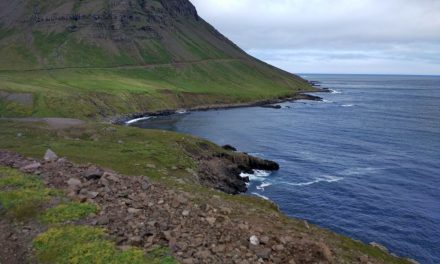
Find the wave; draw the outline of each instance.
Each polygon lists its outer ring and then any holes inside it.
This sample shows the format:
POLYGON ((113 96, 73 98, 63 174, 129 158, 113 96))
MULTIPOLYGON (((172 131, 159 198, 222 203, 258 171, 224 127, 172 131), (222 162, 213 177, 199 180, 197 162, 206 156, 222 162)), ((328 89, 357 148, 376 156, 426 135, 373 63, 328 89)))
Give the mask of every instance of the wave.
POLYGON ((287 182, 284 184, 295 186, 307 186, 315 184, 320 182, 324 182, 331 183, 340 181, 344 179, 343 177, 329 176, 325 176, 323 177, 319 177, 312 181, 300 183, 291 183, 287 182))
POLYGON ((270 171, 258 170, 253 170, 253 173, 241 173, 240 176, 243 177, 250 177, 248 178, 252 181, 260 181, 260 182, 264 181, 266 177, 268 177, 271 173, 270 171))
POLYGON ((256 187, 259 191, 260 190, 264 191, 266 187, 268 187, 272 185, 273 184, 269 183, 263 182, 262 184, 256 187))
POLYGON ((142 118, 138 118, 127 121, 124 123, 128 125, 131 124, 141 121, 151 119, 151 117, 140 117, 142 118))
POLYGON ((332 89, 329 89, 330 91, 330 93, 335 94, 340 94, 343 92, 332 89))
POLYGON ((352 107, 355 105, 353 104, 346 104, 342 105, 342 107, 352 107))
POLYGON ((333 101, 324 99, 323 98, 322 102, 327 103, 333 103, 333 101))
POLYGON ((181 110, 178 110, 174 113, 179 114, 184 114, 188 113, 188 110, 184 109, 179 109, 181 110))
POLYGON ((265 200, 266 200, 270 201, 271 200, 267 197, 258 193, 254 192, 251 193, 253 194, 265 200))

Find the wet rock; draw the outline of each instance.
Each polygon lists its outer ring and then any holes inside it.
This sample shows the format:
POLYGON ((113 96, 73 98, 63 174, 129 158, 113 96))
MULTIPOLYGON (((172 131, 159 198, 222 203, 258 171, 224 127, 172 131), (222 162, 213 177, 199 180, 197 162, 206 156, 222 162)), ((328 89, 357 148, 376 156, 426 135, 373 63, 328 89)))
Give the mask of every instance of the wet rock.
POLYGON ((47 149, 47 150, 44 156, 44 160, 47 161, 54 161, 58 159, 58 157, 55 152, 54 153, 51 149, 47 149))
POLYGON ((234 147, 230 145, 225 145, 221 147, 224 149, 230 151, 236 151, 238 150, 234 147))

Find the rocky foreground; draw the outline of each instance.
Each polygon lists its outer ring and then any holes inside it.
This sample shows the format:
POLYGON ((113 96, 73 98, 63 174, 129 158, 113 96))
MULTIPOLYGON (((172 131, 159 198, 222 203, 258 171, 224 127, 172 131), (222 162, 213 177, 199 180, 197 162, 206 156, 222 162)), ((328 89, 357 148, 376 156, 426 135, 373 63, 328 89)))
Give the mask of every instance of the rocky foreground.
MULTIPOLYGON (((317 229, 306 222, 295 226, 289 225, 277 211, 269 211, 265 214, 256 214, 252 208, 239 207, 216 195, 201 197, 197 194, 180 189, 174 189, 158 184, 153 183, 146 177, 122 176, 113 171, 91 165, 77 165, 63 158, 58 158, 55 153, 47 152, 44 160, 29 159, 12 152, 0 151, 0 164, 19 169, 25 172, 39 175, 48 187, 60 189, 72 200, 93 203, 99 206, 99 213, 77 223, 101 227, 105 228, 110 236, 122 249, 131 246, 147 249, 157 245, 167 246, 171 249, 173 256, 182 263, 290 263, 385 263, 373 259, 359 252, 349 252, 353 255, 348 262, 343 250, 334 246, 326 233, 316 233, 317 229)), ((38 225, 27 223, 25 232, 15 224, 6 219, 1 219, 0 229, 1 237, 7 239, 9 243, 2 243, 3 248, 0 252, 0 262, 21 263, 23 256, 30 255, 31 246, 19 243, 30 243, 30 237, 39 233, 38 225), (20 252, 15 258, 13 252, 20 252)))

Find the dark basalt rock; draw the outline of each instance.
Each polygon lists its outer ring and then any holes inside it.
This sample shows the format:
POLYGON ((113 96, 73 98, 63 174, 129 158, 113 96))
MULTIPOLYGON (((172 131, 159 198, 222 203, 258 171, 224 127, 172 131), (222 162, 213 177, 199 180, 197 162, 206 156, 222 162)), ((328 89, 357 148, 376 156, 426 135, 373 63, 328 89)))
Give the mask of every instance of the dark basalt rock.
POLYGON ((279 169, 279 165, 275 162, 263 159, 239 152, 237 153, 221 153, 211 156, 199 157, 199 163, 198 176, 199 182, 203 185, 217 189, 230 194, 239 194, 247 191, 246 183, 249 183, 249 177, 240 177, 241 173, 253 173, 254 170, 263 170, 274 171, 279 169))
POLYGON ((268 104, 270 105, 263 105, 260 107, 267 108, 280 109, 283 107, 280 105, 274 105, 268 104))
POLYGON ((225 145, 221 147, 224 149, 230 151, 236 151, 238 150, 234 147, 230 145, 225 145))

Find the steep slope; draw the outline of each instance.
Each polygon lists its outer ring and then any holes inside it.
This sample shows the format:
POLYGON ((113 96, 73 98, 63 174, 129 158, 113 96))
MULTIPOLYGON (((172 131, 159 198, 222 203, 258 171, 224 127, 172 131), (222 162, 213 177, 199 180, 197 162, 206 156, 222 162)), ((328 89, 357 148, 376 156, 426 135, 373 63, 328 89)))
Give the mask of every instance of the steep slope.
POLYGON ((60 0, 40 1, 34 0, 14 1, 0 0, 0 107, 0 114, 8 116, 19 115, 45 116, 49 115, 68 116, 101 116, 119 113, 140 112, 201 105, 244 102, 291 95, 300 90, 311 89, 301 78, 270 66, 248 55, 198 16, 195 7, 187 0, 60 0))

